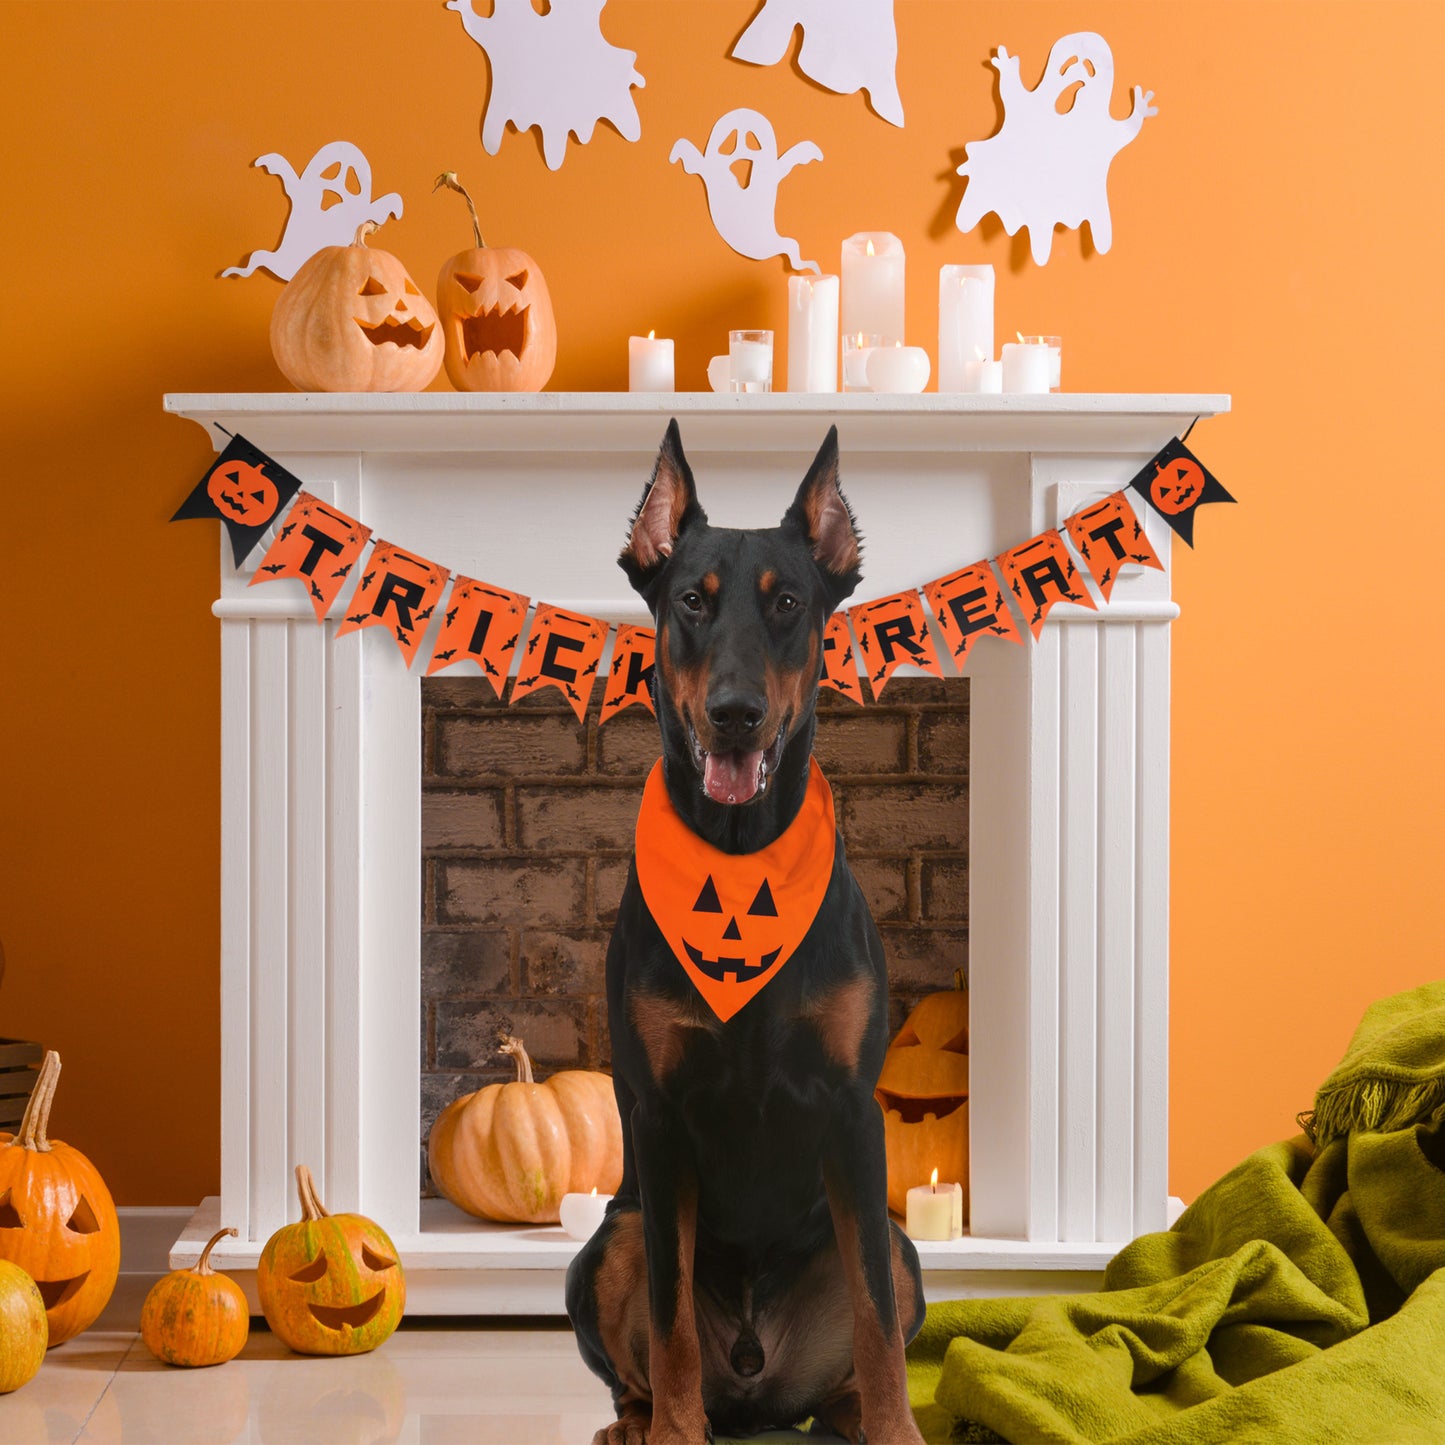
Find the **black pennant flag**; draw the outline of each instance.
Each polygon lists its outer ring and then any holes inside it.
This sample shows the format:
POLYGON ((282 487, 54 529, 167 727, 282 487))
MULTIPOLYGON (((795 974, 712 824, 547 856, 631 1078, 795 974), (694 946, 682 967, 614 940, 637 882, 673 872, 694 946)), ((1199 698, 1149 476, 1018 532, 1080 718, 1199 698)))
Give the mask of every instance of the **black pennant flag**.
POLYGON ((170 520, 217 518, 225 523, 232 545, 235 564, 238 568, 282 508, 288 505, 301 486, 301 481, 239 434, 234 436, 170 520))
POLYGON ((1193 547, 1194 514, 1200 506, 1217 502, 1232 503, 1236 500, 1186 447, 1177 436, 1155 455, 1130 483, 1185 542, 1193 547))

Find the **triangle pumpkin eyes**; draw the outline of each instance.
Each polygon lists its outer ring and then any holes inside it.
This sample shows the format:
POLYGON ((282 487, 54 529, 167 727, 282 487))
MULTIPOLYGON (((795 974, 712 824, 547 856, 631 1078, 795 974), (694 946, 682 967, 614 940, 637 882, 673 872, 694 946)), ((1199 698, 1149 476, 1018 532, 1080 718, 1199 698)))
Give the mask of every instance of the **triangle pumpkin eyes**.
POLYGON ((395 1266, 396 1261, 378 1253, 371 1249, 369 1245, 363 1243, 361 1251, 363 1262, 367 1268, 375 1272, 384 1271, 395 1266))
POLYGON ((527 269, 523 269, 505 278, 507 283, 520 290, 526 287, 528 276, 527 269))
POLYGON ((24 1227, 24 1222, 12 1201, 11 1191, 7 1190, 4 1195, 0 1195, 0 1228, 19 1228, 24 1227))
POLYGON ((363 296, 380 295, 385 295, 388 289, 374 277, 369 276, 358 294, 363 296))
POLYGON ((709 875, 693 907, 693 912, 707 912, 722 913, 722 908, 713 879, 709 875))
POLYGON ((91 1206, 82 1194, 66 1226, 75 1233, 88 1234, 98 1232, 101 1226, 91 1206))
POLYGON ((778 917, 777 910, 767 879, 764 879, 758 892, 753 902, 747 911, 750 916, 761 916, 778 917))
POLYGON ((312 1262, 294 1273, 289 1277, 294 1281, 304 1283, 312 1283, 318 1281, 325 1276, 327 1269, 326 1255, 322 1253, 312 1262))
POLYGON ((482 282, 482 276, 473 274, 458 272, 452 277, 462 288, 470 294, 474 294, 480 289, 482 282))
MULTIPOLYGON (((778 917, 778 912, 768 881, 764 879, 752 903, 747 910, 747 916, 778 917)), ((693 906, 693 912, 723 913, 723 909, 713 879, 709 874, 693 906)), ((723 937, 740 938, 733 919, 723 937)))

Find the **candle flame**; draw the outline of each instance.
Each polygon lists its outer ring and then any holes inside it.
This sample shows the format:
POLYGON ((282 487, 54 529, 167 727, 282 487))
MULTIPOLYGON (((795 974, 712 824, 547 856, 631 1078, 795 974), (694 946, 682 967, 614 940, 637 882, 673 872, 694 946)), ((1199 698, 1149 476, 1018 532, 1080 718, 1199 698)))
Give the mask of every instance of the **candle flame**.
MULTIPOLYGON (((650 329, 648 335, 648 340, 652 340, 655 339, 655 329, 650 329)), ((595 1193, 595 1189, 593 1192, 595 1193)))
POLYGON ((1016 331, 1016 335, 1017 339, 1020 344, 1026 344, 1024 338, 1021 333, 1016 331))
POLYGON ((866 255, 871 257, 875 255, 875 249, 871 237, 866 244, 866 255))
POLYGON ((933 1168, 931 1175, 930 1185, 932 1189, 936 1190, 938 1181, 938 1168, 933 1168))
MULTIPOLYGON (((596 1197, 598 1193, 598 1190, 596 1186, 594 1186, 591 1191, 591 1196, 596 1197)), ((936 1170, 935 1172, 935 1179, 936 1177, 936 1170)))
POLYGON ((985 356, 981 348, 975 345, 974 349, 976 358, 980 363, 985 360, 985 356))

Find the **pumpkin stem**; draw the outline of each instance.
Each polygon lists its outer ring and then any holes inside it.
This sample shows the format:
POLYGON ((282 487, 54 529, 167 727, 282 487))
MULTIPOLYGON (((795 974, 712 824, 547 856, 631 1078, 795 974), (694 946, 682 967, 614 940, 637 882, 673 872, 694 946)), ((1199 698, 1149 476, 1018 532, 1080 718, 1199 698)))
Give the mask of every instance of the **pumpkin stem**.
POLYGON ((200 1275, 206 1275, 215 1273, 209 1262, 209 1257, 214 1246, 222 1239, 228 1236, 236 1236, 239 1232, 233 1227, 225 1227, 215 1233, 205 1246, 195 1267, 193 1273, 200 1275))
POLYGON ((302 1209, 302 1222, 309 1222, 328 1217, 330 1213, 321 1202, 317 1193, 313 1177, 308 1167, 303 1164, 297 1164, 295 1171, 299 1197, 302 1209))
POLYGON ((501 1052, 514 1058, 517 1068, 517 1082, 534 1083, 532 1063, 524 1047, 522 1039, 502 1034, 501 1052))
POLYGON ((954 974, 953 989, 961 991, 966 987, 965 973, 962 968, 955 968, 954 974))
POLYGON ((366 242, 366 237, 380 229, 379 223, 371 220, 365 220, 358 226, 351 244, 365 248, 366 242))
POLYGON ((461 194, 466 203, 473 226, 477 249, 482 249, 486 247, 480 231, 478 216, 470 194, 460 183, 456 171, 446 171, 439 176, 434 184, 433 192, 445 185, 447 187, 461 194))
POLYGON ((49 1152, 52 1147, 47 1137, 48 1121, 61 1068, 60 1057, 55 1050, 47 1050, 23 1117, 19 1132, 14 1142, 22 1147, 39 1152, 49 1152))

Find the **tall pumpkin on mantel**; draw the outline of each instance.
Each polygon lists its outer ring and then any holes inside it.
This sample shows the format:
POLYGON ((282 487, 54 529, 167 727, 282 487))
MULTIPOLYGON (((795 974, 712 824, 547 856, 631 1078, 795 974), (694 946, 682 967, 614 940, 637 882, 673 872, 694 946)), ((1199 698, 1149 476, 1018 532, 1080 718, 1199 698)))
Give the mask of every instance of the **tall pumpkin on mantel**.
POLYGON ((50 1347, 62 1343, 92 1325, 109 1300, 118 1275, 120 1244, 117 1213, 109 1190, 94 1164, 78 1149, 47 1136, 48 1123, 61 1066, 58 1053, 47 1051, 18 1134, 0 1133, 0 1257, 20 1266, 36 1281, 46 1308, 50 1347))
POLYGON ((483 240, 475 205, 453 171, 439 175, 433 190, 446 186, 464 198, 472 224, 476 246, 451 256, 442 266, 437 283, 437 308, 444 336, 444 364, 453 386, 460 391, 538 392, 546 385, 555 365, 557 345, 556 325, 549 290, 538 263, 526 252, 512 247, 488 247, 483 240))

